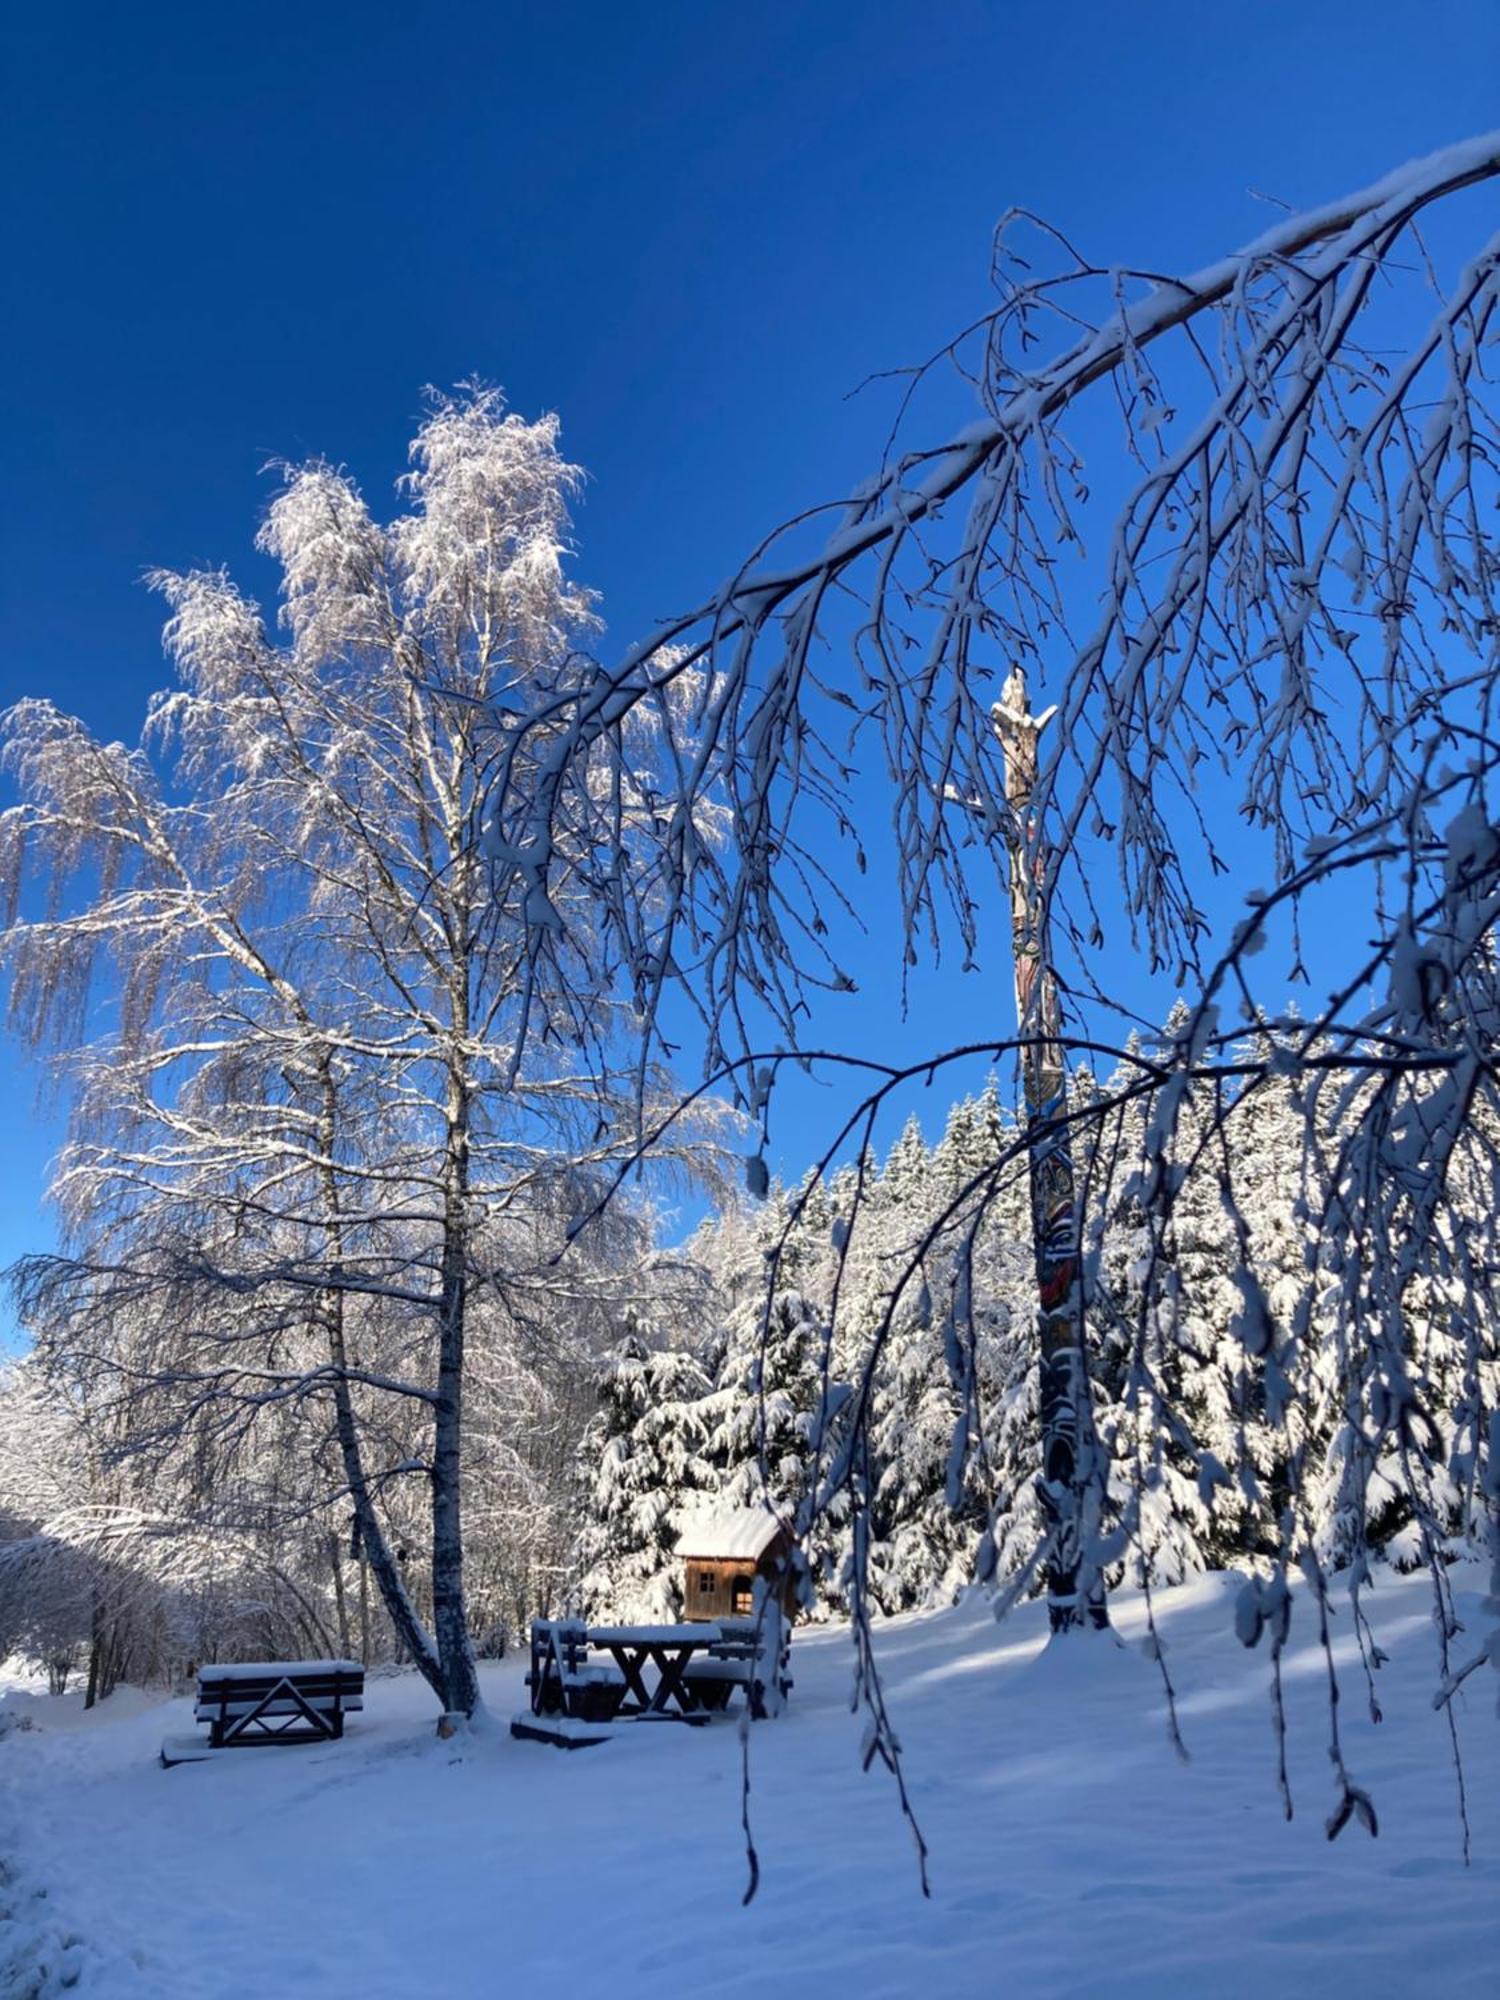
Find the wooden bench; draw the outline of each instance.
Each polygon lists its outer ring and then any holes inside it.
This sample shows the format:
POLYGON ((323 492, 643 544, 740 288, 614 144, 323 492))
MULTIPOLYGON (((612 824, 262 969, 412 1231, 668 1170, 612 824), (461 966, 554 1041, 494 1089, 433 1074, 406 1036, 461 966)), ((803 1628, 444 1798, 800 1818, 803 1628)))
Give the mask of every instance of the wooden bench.
POLYGON ((683 1686, 698 1705, 711 1712, 720 1712, 727 1708, 732 1693, 739 1688, 745 1689, 753 1707, 755 1703, 756 1671, 753 1659, 707 1657, 693 1662, 683 1672, 683 1686))
POLYGON ((195 1720, 209 1723, 211 1748, 333 1740, 342 1738, 346 1714, 363 1710, 364 1668, 348 1659, 215 1664, 199 1670, 195 1720))
POLYGON ((565 1714, 587 1722, 613 1720, 626 1694, 626 1679, 618 1667, 590 1660, 586 1627, 569 1621, 535 1621, 531 1641, 531 1668, 526 1677, 534 1713, 550 1715, 565 1714))
MULTIPOLYGON (((744 1688, 751 1717, 764 1720, 768 1714, 766 1664, 762 1657, 765 1639, 758 1635, 754 1621, 721 1620, 718 1627, 720 1635, 703 1657, 693 1659, 684 1671, 684 1682, 694 1697, 706 1708, 717 1711, 725 1709, 735 1688, 744 1688)), ((788 1670, 790 1639, 784 1635, 777 1666, 777 1684, 783 1701, 794 1685, 788 1670)))

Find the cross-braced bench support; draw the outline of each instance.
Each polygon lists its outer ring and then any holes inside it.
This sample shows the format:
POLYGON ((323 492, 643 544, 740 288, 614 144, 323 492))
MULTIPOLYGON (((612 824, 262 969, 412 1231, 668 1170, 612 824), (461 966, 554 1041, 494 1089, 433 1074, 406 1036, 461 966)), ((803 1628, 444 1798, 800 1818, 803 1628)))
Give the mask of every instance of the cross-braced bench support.
POLYGON ((210 1744, 215 1748, 274 1743, 283 1744, 340 1739, 346 1715, 363 1708, 364 1669, 354 1662, 275 1662, 207 1667, 200 1671, 195 1719, 210 1723, 210 1744))

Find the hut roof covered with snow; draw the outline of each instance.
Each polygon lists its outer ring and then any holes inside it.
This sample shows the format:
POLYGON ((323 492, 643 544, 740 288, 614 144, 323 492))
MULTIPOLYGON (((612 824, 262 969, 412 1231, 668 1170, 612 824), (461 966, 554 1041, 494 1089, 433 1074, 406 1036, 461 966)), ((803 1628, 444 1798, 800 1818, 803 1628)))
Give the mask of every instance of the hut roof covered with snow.
POLYGON ((756 1563, 782 1532, 778 1519, 768 1508, 721 1506, 693 1513, 682 1519, 677 1540, 677 1553, 684 1558, 712 1561, 742 1561, 756 1563))

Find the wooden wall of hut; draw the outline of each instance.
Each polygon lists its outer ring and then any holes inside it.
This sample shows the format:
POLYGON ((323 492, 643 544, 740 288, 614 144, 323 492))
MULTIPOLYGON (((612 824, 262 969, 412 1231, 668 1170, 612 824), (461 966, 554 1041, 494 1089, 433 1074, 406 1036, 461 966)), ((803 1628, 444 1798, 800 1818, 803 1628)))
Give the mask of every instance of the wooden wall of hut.
POLYGON ((728 1558, 684 1557, 684 1619, 689 1622, 709 1622, 725 1618, 748 1618, 754 1614, 754 1586, 757 1576, 772 1581, 782 1574, 781 1601, 788 1622, 795 1619, 799 1607, 788 1558, 790 1543, 782 1536, 755 1564, 743 1557, 728 1558))
POLYGON ((684 1614, 687 1620, 697 1622, 753 1615, 755 1565, 742 1559, 690 1559, 686 1561, 684 1614))

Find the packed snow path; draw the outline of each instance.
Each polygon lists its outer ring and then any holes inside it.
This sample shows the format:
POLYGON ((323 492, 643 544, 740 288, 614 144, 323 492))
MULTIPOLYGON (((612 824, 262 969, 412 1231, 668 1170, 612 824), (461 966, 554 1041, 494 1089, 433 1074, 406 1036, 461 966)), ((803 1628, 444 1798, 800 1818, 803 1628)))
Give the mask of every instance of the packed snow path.
MULTIPOLYGON (((848 1715, 849 1646, 839 1629, 800 1634, 794 1646, 796 1690, 786 1717, 755 1730, 753 1808, 764 1873, 759 1897, 745 1910, 736 1729, 640 1725, 607 1746, 569 1754, 509 1739, 503 1720, 523 1705, 523 1659, 484 1672, 494 1728, 458 1746, 436 1741, 427 1690, 412 1676, 372 1681, 366 1714, 341 1745, 237 1752, 166 1773, 154 1761, 161 1735, 190 1726, 190 1702, 152 1703, 123 1692, 85 1722, 75 1702, 11 1695, 0 1763, 10 1921, 0 1926, 0 1992, 222 2000, 490 1998, 513 1985, 634 1997, 687 1990, 739 1996, 1193 1996, 1487 1996, 1500 1992, 1500 1745, 1493 1674, 1473 1675, 1461 1698, 1475 1860, 1464 1869, 1446 1728, 1430 1705, 1437 1674, 1423 1579, 1384 1579, 1369 1601, 1391 1663, 1379 1676, 1386 1721, 1369 1723, 1344 1614, 1338 1635, 1347 1761, 1382 1815, 1377 1841, 1352 1826, 1330 1845, 1322 1656, 1305 1600, 1297 1603, 1286 1667, 1296 1821, 1284 1824, 1276 1791, 1264 1653, 1245 1653, 1232 1637, 1232 1580, 1214 1577, 1157 1599, 1193 1762, 1180 1766, 1164 1737, 1159 1683, 1138 1649, 1145 1624, 1139 1599, 1116 1601, 1127 1652, 1087 1638, 1042 1662, 1042 1607, 1028 1606, 999 1628, 981 1605, 886 1624, 878 1644, 931 1857, 933 1901, 920 1899, 911 1843, 885 1778, 857 1770, 861 1724, 848 1715)), ((1467 1569, 1460 1601, 1472 1637, 1482 1630, 1480 1570, 1467 1569)))

